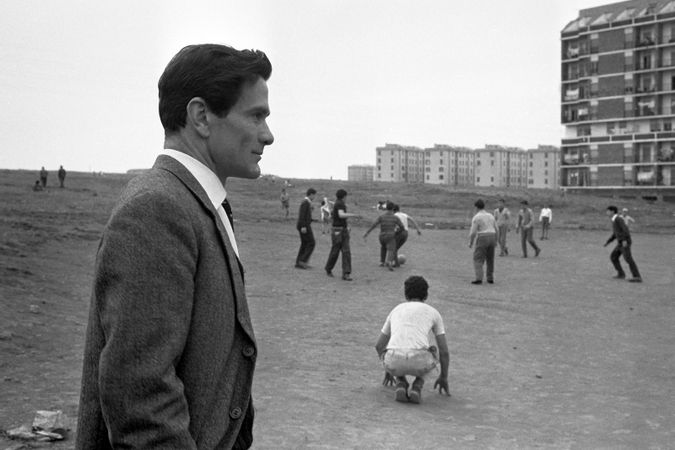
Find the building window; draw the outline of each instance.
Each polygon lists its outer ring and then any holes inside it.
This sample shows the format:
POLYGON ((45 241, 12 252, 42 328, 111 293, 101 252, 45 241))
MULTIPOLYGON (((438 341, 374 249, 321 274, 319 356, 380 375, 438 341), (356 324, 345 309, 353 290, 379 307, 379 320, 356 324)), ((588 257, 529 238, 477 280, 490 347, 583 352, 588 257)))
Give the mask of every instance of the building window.
POLYGON ((491 183, 495 182, 494 181, 494 177, 491 177, 491 183))
POLYGON ((481 163, 479 159, 477 162, 476 160, 476 165, 479 166, 481 165, 481 163))
POLYGON ((545 167, 548 167, 548 163, 547 160, 544 164, 545 167))
POLYGON ((444 180, 444 175, 440 174, 439 176, 439 180, 444 180))
POLYGON ((443 160, 441 157, 439 164, 442 165, 443 165, 443 160))
POLYGON ((529 167, 533 167, 533 163, 531 160, 529 163, 529 167))
POLYGON ((531 160, 533 158, 533 154, 531 154, 529 156, 531 160))
POLYGON ((544 181, 544 184, 548 185, 546 184, 548 184, 548 180, 546 178, 544 181))
POLYGON ((381 178, 381 174, 379 172, 378 174, 378 178, 381 178))
POLYGON ((548 169, 547 171, 546 169, 544 174, 547 176, 548 174, 548 169))
POLYGON ((548 154, 546 151, 544 154, 545 159, 546 158, 548 158, 548 154))
POLYGON ((439 172, 443 172, 444 170, 444 168, 443 167, 439 167, 438 170, 439 172))
POLYGON ((479 183, 480 181, 480 177, 476 177, 476 182, 479 183))
POLYGON ((491 166, 494 166, 494 160, 491 161, 491 166))
POLYGON ((390 162, 393 163, 394 163, 394 157, 393 159, 392 157, 390 162))

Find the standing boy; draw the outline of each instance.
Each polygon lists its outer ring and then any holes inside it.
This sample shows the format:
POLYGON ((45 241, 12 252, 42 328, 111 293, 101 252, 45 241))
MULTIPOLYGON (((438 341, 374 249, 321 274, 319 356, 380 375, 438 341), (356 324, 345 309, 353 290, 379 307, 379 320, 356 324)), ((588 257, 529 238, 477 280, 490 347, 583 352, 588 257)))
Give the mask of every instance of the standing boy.
POLYGON ((351 275, 351 255, 349 235, 349 230, 347 220, 350 217, 359 217, 356 214, 348 213, 345 201, 348 193, 343 189, 338 189, 336 193, 336 199, 331 216, 332 216, 331 241, 332 245, 325 268, 326 273, 329 277, 333 277, 332 271, 340 254, 342 254, 342 279, 346 281, 352 281, 351 275))
POLYGON ((618 274, 613 278, 621 279, 625 279, 625 273, 620 263, 619 259, 622 254, 629 266, 632 276, 629 282, 643 282, 635 261, 633 260, 631 251, 632 241, 629 229, 624 220, 618 213, 618 208, 612 205, 607 208, 607 215, 611 217, 613 228, 613 233, 603 246, 609 245, 614 239, 618 243, 610 255, 610 259, 618 274))
POLYGON ((306 196, 303 200, 300 205, 297 223, 296 226, 300 235, 301 243, 296 260, 295 267, 301 269, 305 269, 309 268, 308 262, 315 247, 315 238, 314 238, 311 226, 312 218, 312 203, 316 194, 316 189, 310 188, 306 191, 306 196))
POLYGON ((477 211, 472 220, 470 234, 469 248, 473 247, 474 241, 476 245, 474 250, 473 259, 475 274, 475 279, 470 283, 475 284, 482 284, 483 274, 483 265, 485 262, 486 268, 486 279, 489 284, 494 283, 494 255, 498 234, 498 229, 495 221, 494 216, 485 211, 483 199, 478 199, 474 205, 477 211))
POLYGON ((527 242, 535 249, 535 257, 537 257, 541 250, 534 241, 533 236, 533 231, 534 223, 532 210, 529 208, 527 199, 520 202, 522 206, 520 212, 519 210, 518 223, 516 229, 516 233, 521 232, 522 257, 527 259, 527 242))
POLYGON ((509 209, 505 207, 505 201, 501 198, 498 203, 498 208, 494 210, 493 216, 495 217, 496 223, 498 230, 498 241, 500 249, 500 253, 499 256, 504 256, 508 255, 508 250, 506 242, 507 233, 509 230, 511 215, 509 209))

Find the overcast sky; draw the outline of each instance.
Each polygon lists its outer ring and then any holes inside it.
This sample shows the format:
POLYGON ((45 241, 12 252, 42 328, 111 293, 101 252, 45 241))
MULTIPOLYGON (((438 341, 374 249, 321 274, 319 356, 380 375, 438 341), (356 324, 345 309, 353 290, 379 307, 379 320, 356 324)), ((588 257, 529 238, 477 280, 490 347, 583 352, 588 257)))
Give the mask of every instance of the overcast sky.
POLYGON ((559 145, 562 132, 560 121, 560 30, 583 9, 608 3, 595 0, 513 0, 508 2, 464 0, 346 0, 148 1, 0 0, 0 125, 0 168, 55 169, 62 164, 69 170, 116 172, 151 166, 164 141, 157 112, 157 81, 169 59, 186 44, 213 42, 266 51, 274 68, 269 82, 271 111, 269 122, 276 142, 265 150, 261 166, 263 173, 292 178, 346 178, 348 164, 375 164, 375 147, 390 143, 425 147, 442 144, 476 147, 494 144, 532 148, 539 144, 559 145))

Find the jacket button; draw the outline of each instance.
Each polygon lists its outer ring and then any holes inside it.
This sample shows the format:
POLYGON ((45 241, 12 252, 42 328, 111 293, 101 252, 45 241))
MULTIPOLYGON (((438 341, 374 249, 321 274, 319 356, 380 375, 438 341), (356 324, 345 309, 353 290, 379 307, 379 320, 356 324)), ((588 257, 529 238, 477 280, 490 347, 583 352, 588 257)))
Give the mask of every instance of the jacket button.
POLYGON ((245 346, 242 351, 242 353, 245 357, 250 358, 255 355, 255 349, 251 346, 245 346))
POLYGON ((240 418, 242 414, 242 410, 238 407, 236 407, 232 409, 229 414, 232 419, 235 420, 239 419, 240 418))

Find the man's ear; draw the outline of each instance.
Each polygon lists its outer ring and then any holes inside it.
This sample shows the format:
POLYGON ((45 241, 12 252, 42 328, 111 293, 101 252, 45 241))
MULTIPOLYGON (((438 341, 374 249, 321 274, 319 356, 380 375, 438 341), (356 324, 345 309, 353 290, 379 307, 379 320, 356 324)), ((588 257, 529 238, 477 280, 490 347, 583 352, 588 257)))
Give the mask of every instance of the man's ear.
POLYGON ((193 97, 188 103, 186 107, 186 125, 191 126, 201 137, 205 138, 209 137, 210 133, 207 115, 208 108, 204 99, 200 97, 193 97))

